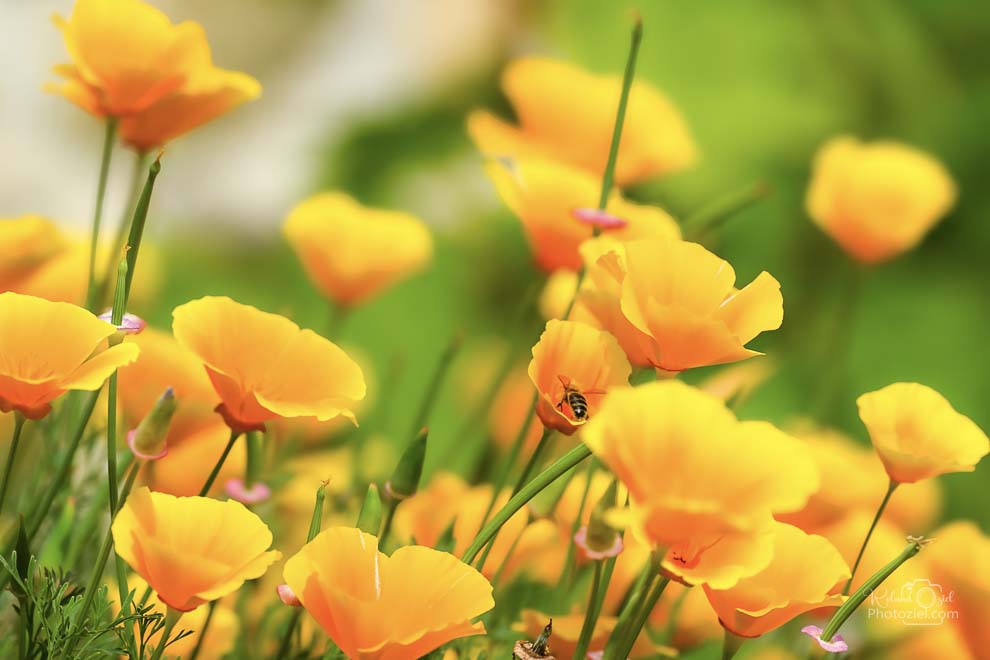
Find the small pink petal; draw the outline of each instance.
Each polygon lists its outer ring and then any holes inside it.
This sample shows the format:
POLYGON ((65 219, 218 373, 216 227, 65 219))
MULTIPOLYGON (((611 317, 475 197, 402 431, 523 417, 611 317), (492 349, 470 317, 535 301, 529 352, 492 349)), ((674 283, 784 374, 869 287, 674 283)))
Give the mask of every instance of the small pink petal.
MULTIPOLYGON (((125 313, 121 324, 116 326, 119 331, 128 334, 137 334, 144 330, 147 324, 143 319, 133 314, 125 313)), ((112 323, 112 310, 108 310, 99 316, 100 319, 108 323, 112 323)))
POLYGON ((294 593, 292 589, 288 585, 283 583, 278 585, 276 588, 277 593, 281 601, 285 604, 294 607, 301 607, 302 603, 294 593))
POLYGON ((624 547, 622 539, 619 534, 615 534, 615 540, 612 545, 604 550, 595 550, 588 546, 587 539, 587 526, 583 526, 575 533, 574 540, 575 544, 582 549, 583 553, 588 559, 595 560, 601 560, 614 557, 621 553, 624 547))
POLYGON ((254 483, 251 488, 246 488, 242 479, 229 479, 225 485, 225 491, 229 497, 244 504, 255 504, 267 500, 271 495, 271 490, 267 485, 261 482, 254 483))
POLYGON ((821 627, 813 625, 808 625, 801 629, 801 631, 814 639, 818 643, 820 647, 826 651, 833 653, 847 652, 849 648, 847 643, 844 640, 841 635, 834 635, 831 641, 824 641, 821 636, 824 631, 821 627))
POLYGON ((168 449, 167 446, 163 447, 162 451, 154 455, 144 453, 138 450, 135 445, 136 429, 132 429, 127 434, 126 441, 130 449, 134 456, 143 460, 148 461, 158 460, 165 457, 168 453, 168 449))
POLYGON ((590 208, 577 208, 572 211, 572 217, 585 224, 596 226, 603 230, 624 228, 629 223, 624 219, 620 218, 603 210, 590 208))
POLYGON ((586 655, 587 660, 602 660, 604 656, 604 650, 600 650, 598 651, 589 651, 586 655))

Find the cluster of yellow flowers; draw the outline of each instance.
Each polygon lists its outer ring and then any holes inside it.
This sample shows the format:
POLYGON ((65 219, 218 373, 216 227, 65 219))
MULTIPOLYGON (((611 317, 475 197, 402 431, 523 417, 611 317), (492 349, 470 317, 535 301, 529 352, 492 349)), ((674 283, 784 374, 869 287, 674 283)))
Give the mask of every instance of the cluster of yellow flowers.
MULTIPOLYGON (((0 484, 3 547, 35 543, 54 502, 64 496, 82 439, 105 434, 110 525, 81 604, 84 617, 96 598, 112 550, 118 559, 110 597, 120 614, 157 596, 160 627, 139 645, 127 617, 118 624, 125 651, 136 657, 221 657, 247 636, 253 657, 333 657, 412 660, 442 649, 465 658, 502 648, 478 617, 515 624, 517 657, 652 657, 672 655, 725 633, 725 654, 802 616, 807 649, 848 650, 837 630, 892 571, 911 580, 931 579, 956 596, 937 605, 947 623, 910 636, 881 620, 879 637, 901 657, 988 657, 990 539, 971 522, 955 521, 932 533, 938 543, 901 568, 927 542, 915 537, 938 518, 937 475, 971 470, 990 449, 987 435, 936 391, 918 383, 896 383, 859 397, 859 413, 874 452, 827 428, 738 419, 733 406, 768 375, 749 343, 784 322, 782 285, 766 271, 737 288, 734 267, 699 243, 683 240, 680 225, 663 209, 629 201, 617 188, 689 167, 699 158, 685 120, 672 102, 647 83, 587 73, 563 62, 528 57, 509 64, 502 81, 518 126, 479 109, 466 120, 497 192, 523 225, 536 264, 548 277, 540 307, 548 319, 525 372, 508 362, 481 411, 505 456, 491 483, 474 484, 442 471, 420 487, 426 430, 381 471, 369 453, 330 449, 291 456, 295 441, 320 442, 342 420, 355 422, 368 388, 360 363, 332 341, 287 319, 223 297, 202 297, 174 308, 171 335, 124 312, 159 288, 155 250, 138 253, 158 160, 129 223, 123 260, 116 247, 73 240, 44 218, 29 216, 0 222, 0 409, 13 437, 0 484), (60 470, 46 491, 25 480, 10 492, 20 438, 35 427, 53 430, 60 470), (293 481, 268 484, 258 479, 258 462, 277 459, 258 445, 260 433, 275 439, 293 481), (682 383, 680 371, 732 363, 701 387, 682 383), (508 588, 514 583, 547 585, 554 597, 531 602, 508 588), (118 416, 132 426, 123 470, 118 470, 118 416), (287 518, 282 569, 269 517, 287 518), (544 468, 543 457, 557 433, 575 439, 544 468), (250 605, 234 593, 258 579, 271 580, 250 605), (322 529, 326 494, 342 500, 334 525, 322 529), (106 383, 106 419, 91 417, 106 383), (94 314, 114 294, 110 312, 94 314)), ((57 20, 72 62, 55 68, 64 81, 50 88, 107 123, 108 134, 143 154, 261 94, 253 77, 215 67, 201 26, 192 22, 177 24, 141 0, 77 0, 70 17, 57 20)), ((827 142, 815 159, 807 196, 808 215, 856 261, 874 265, 914 247, 955 202, 954 183, 937 160, 908 146, 842 137, 827 142)), ((346 194, 328 191, 303 201, 288 213, 283 232, 314 286, 337 311, 359 306, 429 265, 434 241, 422 221, 406 213, 364 207, 346 194)), ((73 657, 81 625, 66 632, 65 657, 73 657)))

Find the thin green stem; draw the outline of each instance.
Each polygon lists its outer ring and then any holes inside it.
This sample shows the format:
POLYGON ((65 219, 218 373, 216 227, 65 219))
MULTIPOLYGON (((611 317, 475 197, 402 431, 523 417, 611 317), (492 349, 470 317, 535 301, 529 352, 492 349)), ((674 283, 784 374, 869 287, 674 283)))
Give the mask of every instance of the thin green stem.
POLYGON ((531 455, 513 489, 512 494, 518 493, 528 480, 529 477, 538 464, 540 459, 548 444, 553 432, 553 429, 545 428, 537 445, 531 455))
POLYGON ((566 590, 570 588, 574 579, 576 564, 576 545, 573 540, 580 527, 590 491, 592 480, 596 467, 596 461, 592 460, 588 462, 586 474, 586 482, 582 494, 577 514, 571 524, 568 546, 560 582, 561 587, 566 590))
POLYGON ((174 628, 181 617, 183 613, 172 609, 168 608, 165 620, 165 625, 162 631, 160 640, 152 656, 151 660, 160 660, 166 647, 169 643, 169 639, 174 628))
POLYGON ((207 496, 224 464, 236 441, 240 437, 241 433, 232 430, 227 444, 204 484, 200 490, 199 495, 201 497, 207 496))
POLYGON ((253 431, 246 434, 246 442, 247 454, 245 477, 244 482, 245 488, 250 489, 258 479, 260 472, 262 455, 261 436, 259 432, 253 431))
POLYGON ((731 660, 736 654, 746 639, 737 635, 725 628, 724 634, 724 638, 721 656, 722 660, 731 660))
POLYGON ((285 632, 282 637, 276 656, 276 660, 283 660, 287 655, 291 647, 292 637, 301 617, 303 610, 298 607, 292 614, 285 632))
POLYGON ((901 553, 869 578, 839 607, 823 630, 821 637, 823 641, 831 641, 833 637, 845 622, 877 587, 884 581, 905 562, 917 554, 928 541, 909 537, 909 543, 901 553))
POLYGON ((23 427, 25 423, 25 417, 19 412, 14 412, 15 424, 6 462, 0 484, 0 513, 2 513, 10 477, 14 463, 23 427))
POLYGON ((863 557, 868 544, 875 529, 893 493, 899 484, 891 479, 886 493, 878 508, 859 551, 851 570, 851 575, 844 588, 843 595, 847 595, 851 588, 856 573, 863 557))
POLYGON ((117 460, 117 435, 116 431, 117 411, 117 389, 118 381, 116 371, 110 377, 108 383, 108 412, 106 445, 109 505, 110 515, 114 514, 117 508, 117 460))
POLYGON ((380 536, 380 541, 384 544, 390 533, 394 518, 395 513, 399 500, 390 497, 387 504, 384 519, 380 536))
POLYGON ((350 316, 351 308, 328 299, 328 304, 326 330, 326 337, 332 341, 338 338, 347 319, 350 316))
POLYGON ((106 271, 98 290, 97 303, 101 303, 107 299, 108 290, 113 280, 112 274, 126 242, 131 224, 131 219, 135 210, 148 164, 148 152, 136 152, 131 177, 128 199, 122 213, 109 257, 106 271))
POLYGON ((771 192, 769 185, 765 182, 759 181, 742 189, 734 191, 723 197, 719 198, 686 217, 683 224, 683 229, 685 236, 692 240, 699 240, 722 226, 739 213, 765 199, 771 192))
POLYGON ((641 18, 637 16, 634 25, 624 73, 621 92, 616 115, 607 163, 603 175, 601 192, 599 202, 599 209, 603 210, 606 208, 614 177, 628 101, 635 72, 639 49, 643 33, 643 26, 641 18))
POLYGON ((589 647, 593 632, 596 626, 602 603, 602 586, 604 569, 602 561, 595 561, 593 581, 585 616, 574 656, 578 658, 585 658, 589 647))
POLYGON ((448 343, 438 360, 435 370, 424 395, 410 432, 410 437, 415 437, 424 426, 426 426, 439 394, 441 388, 452 365, 453 361, 463 342, 463 335, 458 331, 448 343))
POLYGON ((503 525, 519 510, 544 489, 591 455, 590 451, 585 445, 580 444, 546 468, 527 484, 503 506, 479 532, 462 556, 462 560, 469 564, 473 563, 484 546, 496 536, 503 525))
POLYGON ((110 165, 117 127, 117 118, 109 117, 106 121, 104 138, 102 149, 96 199, 92 225, 92 230, 89 255, 86 303, 86 308, 93 311, 97 291, 96 272, 96 258, 110 165))
POLYGON ((134 211, 127 242, 128 249, 126 254, 127 266, 125 293, 124 299, 125 303, 129 298, 137 260, 147 219, 150 202, 156 179, 161 170, 160 156, 151 165, 148 170, 148 175, 134 211))
POLYGON ((189 660, 196 660, 200 653, 211 624, 217 605, 218 601, 214 600, 209 603, 207 615, 199 634, 198 638, 192 652, 189 657, 189 660))
POLYGON ((493 509, 499 495, 506 484, 512 469, 521 453, 526 436, 535 412, 539 396, 538 392, 534 391, 528 410, 506 457, 493 483, 493 492, 482 520, 486 520, 493 509))
POLYGON ((615 658, 628 658, 637 638, 644 627, 649 617, 670 581, 670 578, 661 576, 657 580, 637 608, 629 626, 624 633, 622 643, 615 658))

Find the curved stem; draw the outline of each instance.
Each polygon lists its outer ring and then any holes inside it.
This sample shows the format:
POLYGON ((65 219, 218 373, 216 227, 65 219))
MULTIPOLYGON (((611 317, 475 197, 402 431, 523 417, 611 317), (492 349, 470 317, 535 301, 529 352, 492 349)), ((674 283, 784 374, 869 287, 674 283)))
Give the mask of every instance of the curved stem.
POLYGON ((212 487, 229 454, 241 433, 232 430, 227 444, 223 452, 205 482, 199 493, 200 498, 206 496, 212 487))
POLYGON ((586 446, 581 444, 571 450, 541 472, 506 503, 480 531, 462 556, 462 560, 470 565, 484 546, 496 536, 503 525, 519 510, 534 497, 552 483, 591 455, 591 451, 586 446))
POLYGON ((14 412, 15 422, 13 433, 2 478, 0 481, 0 513, 2 513, 8 485, 21 435, 22 430, 25 423, 25 418, 20 412, 14 412))
POLYGON ((93 218, 89 257, 86 302, 85 307, 93 311, 97 292, 96 271, 96 258, 107 183, 114 142, 116 137, 117 119, 109 116, 106 121, 104 138, 102 149, 96 199, 93 218))
POLYGON ((512 494, 516 494, 526 483, 530 475, 537 465, 542 454, 548 444, 553 431, 549 428, 545 428, 539 442, 530 457, 513 489, 512 494))
POLYGON ((432 377, 413 423, 409 436, 414 438, 423 427, 427 426, 430 415, 435 405, 437 398, 455 357, 463 342, 463 336, 459 330, 448 343, 438 360, 435 370, 432 377))
POLYGON ((210 626, 215 612, 218 601, 215 600, 210 602, 206 618, 201 629, 197 640, 192 652, 189 657, 189 660, 196 660, 199 655, 210 626))
POLYGON ((863 542, 860 548, 856 559, 852 567, 850 577, 843 590, 843 595, 848 595, 852 585, 856 573, 863 557, 868 544, 875 529, 893 493, 898 485, 898 482, 891 480, 886 493, 878 508, 863 542))

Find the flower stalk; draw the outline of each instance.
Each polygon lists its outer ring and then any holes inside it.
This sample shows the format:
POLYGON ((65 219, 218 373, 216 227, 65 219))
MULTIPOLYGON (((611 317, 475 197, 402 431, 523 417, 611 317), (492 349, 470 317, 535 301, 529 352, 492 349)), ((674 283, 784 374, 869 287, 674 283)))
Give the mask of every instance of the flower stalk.
POLYGON ((21 413, 15 412, 15 421, 13 433, 7 458, 3 473, 2 480, 0 480, 0 513, 2 513, 7 491, 9 479, 13 466, 23 427, 25 423, 26 419, 21 413))
POLYGON ((232 449, 238 438, 242 435, 240 431, 231 430, 229 440, 222 453, 199 492, 199 496, 203 497, 207 496, 232 449))
POLYGON ((98 290, 96 279, 96 259, 104 204, 113 149, 116 137, 118 121, 115 117, 107 117, 102 148, 95 206, 92 224, 92 229, 89 254, 86 302, 85 307, 93 312, 98 290))
POLYGON ((858 553, 855 561, 851 569, 850 576, 843 590, 843 595, 848 595, 854 580, 856 573, 864 555, 868 544, 876 527, 886 508, 893 493, 898 485, 896 481, 890 480, 887 491, 878 508, 858 553))

